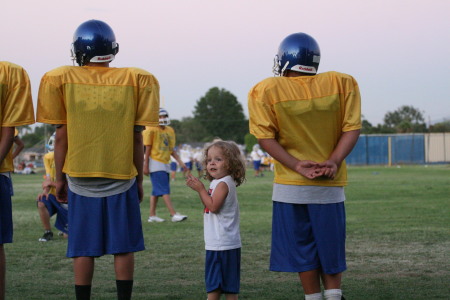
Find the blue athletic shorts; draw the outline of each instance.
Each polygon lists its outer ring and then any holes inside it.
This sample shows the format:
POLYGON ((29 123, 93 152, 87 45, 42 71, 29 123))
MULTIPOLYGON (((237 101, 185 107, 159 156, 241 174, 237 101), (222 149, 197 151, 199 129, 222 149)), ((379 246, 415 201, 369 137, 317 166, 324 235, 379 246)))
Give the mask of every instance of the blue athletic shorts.
POLYGON ((187 168, 188 169, 192 171, 192 166, 193 168, 192 163, 193 162, 186 162, 185 164, 187 168))
POLYGON ((205 276, 206 292, 209 293, 218 289, 225 294, 238 294, 240 289, 240 272, 241 248, 222 251, 214 251, 206 250, 205 268, 205 276))
POLYGON ((12 194, 12 183, 10 178, 4 175, 0 175, 0 244, 12 243, 13 237, 13 231, 12 208, 11 196, 12 194))
POLYGON ((69 190, 68 196, 69 210, 69 231, 67 257, 77 257, 81 256, 98 257, 107 254, 115 254, 135 252, 145 250, 141 219, 140 206, 136 181, 133 186, 127 191, 116 195, 100 198, 80 196, 69 190))
POLYGON ((273 208, 272 233, 272 244, 270 260, 270 271, 293 272, 303 272, 321 268, 325 274, 334 274, 342 272, 346 270, 345 246, 345 211, 344 202, 329 204, 292 204, 273 201, 273 208))
POLYGON ((54 215, 54 214, 58 214, 57 215, 55 223, 55 227, 59 230, 67 234, 68 234, 68 210, 66 204, 59 203, 56 199, 56 197, 52 194, 48 194, 48 198, 44 196, 41 201, 44 203, 47 209, 50 216, 50 217, 54 215))
POLYGON ((177 167, 178 167, 176 162, 171 162, 170 165, 170 170, 173 171, 177 171, 177 167))
POLYGON ((152 196, 160 196, 168 194, 170 194, 170 190, 169 173, 168 173, 164 171, 156 171, 158 172, 154 172, 150 173, 150 177, 152 185, 152 196))
POLYGON ((256 160, 258 161, 253 161, 253 164, 254 170, 259 170, 261 165, 261 160, 256 160))

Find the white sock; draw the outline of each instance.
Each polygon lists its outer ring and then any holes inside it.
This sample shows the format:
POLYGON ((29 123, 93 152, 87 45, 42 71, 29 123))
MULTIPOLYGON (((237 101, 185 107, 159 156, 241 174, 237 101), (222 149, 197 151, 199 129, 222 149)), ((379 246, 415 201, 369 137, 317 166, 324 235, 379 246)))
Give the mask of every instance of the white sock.
POLYGON ((330 290, 325 290, 324 293, 325 300, 341 300, 342 294, 342 290, 340 289, 328 289, 330 290))
POLYGON ((322 297, 322 293, 314 293, 316 294, 311 294, 305 295, 305 300, 320 300, 324 299, 322 297))

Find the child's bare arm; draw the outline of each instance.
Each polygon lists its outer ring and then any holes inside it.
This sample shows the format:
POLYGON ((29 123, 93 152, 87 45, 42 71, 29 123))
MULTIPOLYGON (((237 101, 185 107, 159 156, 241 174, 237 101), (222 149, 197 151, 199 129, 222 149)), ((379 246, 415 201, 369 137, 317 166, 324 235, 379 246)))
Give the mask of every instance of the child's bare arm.
POLYGON ((259 139, 258 141, 261 146, 265 150, 275 159, 281 163, 286 166, 307 178, 312 179, 322 175, 321 170, 316 162, 308 160, 299 160, 290 154, 279 144, 277 140, 273 139, 259 139))
POLYGON ((219 183, 217 187, 215 188, 214 195, 210 196, 202 182, 197 178, 191 174, 189 174, 186 179, 186 183, 189 187, 198 192, 200 198, 202 202, 209 211, 213 213, 217 213, 221 208, 228 194, 228 186, 223 182, 219 183))

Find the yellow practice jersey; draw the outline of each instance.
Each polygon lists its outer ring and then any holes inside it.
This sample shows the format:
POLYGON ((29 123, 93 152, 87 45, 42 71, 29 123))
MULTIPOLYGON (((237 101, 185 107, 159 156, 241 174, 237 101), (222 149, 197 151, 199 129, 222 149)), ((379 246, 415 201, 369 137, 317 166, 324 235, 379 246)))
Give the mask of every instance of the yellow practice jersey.
POLYGON ((168 126, 161 127, 160 125, 156 127, 147 127, 143 132, 143 139, 145 147, 151 147, 151 151, 150 158, 166 164, 170 163, 170 158, 176 143, 176 138, 175 133, 172 127, 168 126))
MULTIPOLYGON (((56 172, 54 158, 54 151, 46 153, 43 158, 46 175, 50 178, 47 178, 54 182, 56 181, 56 172)), ((51 187, 49 193, 55 195, 55 187, 51 187)))
POLYGON ((68 146, 63 172, 73 177, 99 177, 115 179, 130 179, 138 174, 133 162, 133 138, 135 125, 148 126, 157 125, 159 120, 159 83, 153 75, 144 70, 136 68, 114 68, 83 66, 85 67, 65 66, 53 70, 45 74, 42 79, 39 90, 37 113, 37 120, 42 123, 55 124, 67 124, 68 146))
MULTIPOLYGON (((30 81, 27 73, 22 67, 8 62, 0 61, 0 99, 1 103, 0 108, 0 118, 2 127, 13 127, 32 124, 35 122, 34 117, 34 111, 32 102, 30 81)), ((0 172, 14 171, 12 156, 12 151, 8 151, 8 153, 0 166, 0 172)))
MULTIPOLYGON (((359 88, 354 78, 349 75, 336 72, 327 72, 312 76, 286 77, 274 77, 263 80, 250 90, 248 100, 250 119, 250 132, 259 139, 276 139, 285 150, 299 160, 309 160, 320 162, 327 160, 329 156, 335 148, 343 132, 361 129, 361 104, 359 88)), ((293 185, 341 186, 347 185, 347 175, 345 161, 341 165, 334 180, 322 178, 311 180, 306 178, 281 164, 275 160, 275 183, 293 185)))

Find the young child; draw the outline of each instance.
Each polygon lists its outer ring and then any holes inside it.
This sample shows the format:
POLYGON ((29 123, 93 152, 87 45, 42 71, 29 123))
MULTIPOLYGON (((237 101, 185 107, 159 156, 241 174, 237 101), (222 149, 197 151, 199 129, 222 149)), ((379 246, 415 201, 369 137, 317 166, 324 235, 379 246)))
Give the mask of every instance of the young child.
POLYGON ((109 66, 120 49, 110 25, 98 20, 90 20, 81 24, 76 30, 73 37, 72 56, 79 66, 63 66, 50 71, 43 76, 39 89, 37 116, 39 122, 56 125, 55 154, 56 182, 56 196, 58 201, 69 203, 69 232, 67 256, 73 258, 76 299, 90 299, 95 259, 106 254, 114 255, 114 266, 118 300, 130 299, 132 294, 134 270, 134 252, 145 250, 141 219, 140 206, 143 196, 143 154, 142 131, 145 126, 156 126, 158 122, 159 94, 159 84, 156 78, 147 71, 137 68, 113 68, 109 66))
POLYGON ((6 262, 4 248, 4 243, 12 243, 13 235, 12 205, 11 198, 13 192, 10 172, 14 171, 13 160, 11 148, 13 143, 16 126, 26 125, 34 123, 34 111, 32 102, 30 81, 27 72, 21 67, 10 62, 0 61, 0 101, 1 105, 0 114, 0 123, 1 127, 0 140, 0 299, 4 299, 5 295, 5 267, 6 262))
POLYGON ((41 242, 46 242, 53 239, 53 234, 50 223, 50 218, 56 213, 56 217, 55 226, 66 238, 68 233, 68 204, 58 202, 55 195, 56 177, 56 172, 54 158, 54 145, 55 133, 53 133, 47 144, 47 148, 49 152, 45 154, 43 159, 46 173, 44 182, 42 184, 43 191, 37 196, 37 203, 38 211, 44 230, 44 235, 38 240, 41 242))
POLYGON ((170 183, 169 179, 170 165, 170 158, 173 157, 180 165, 183 170, 187 169, 185 165, 181 160, 175 150, 176 136, 172 127, 170 127, 170 119, 167 110, 160 108, 159 113, 159 126, 147 127, 143 134, 143 142, 145 146, 144 165, 144 175, 150 175, 150 179, 152 184, 152 193, 150 197, 150 209, 148 222, 164 222, 165 220, 156 215, 156 209, 159 196, 162 197, 171 217, 171 222, 180 222, 186 220, 187 216, 177 213, 173 206, 170 195, 170 183))
POLYGON ((336 72, 327 72, 316 75, 320 60, 320 50, 316 41, 309 35, 302 33, 295 33, 285 38, 281 43, 275 61, 274 73, 280 77, 267 78, 253 87, 249 93, 250 132, 257 137, 259 143, 275 160, 275 173, 273 195, 272 243, 270 265, 271 271, 298 272, 306 299, 322 299, 321 284, 322 279, 325 299, 342 299, 341 284, 342 271, 346 270, 345 247, 345 226, 344 187, 347 183, 346 165, 344 160, 357 142, 361 126, 360 95, 357 83, 350 75, 336 72))
POLYGON ((186 180, 186 184, 198 193, 204 207, 204 234, 206 254, 205 267, 205 276, 206 290, 208 294, 208 300, 216 300, 220 299, 221 294, 225 294, 227 300, 238 299, 240 284, 240 263, 241 249, 240 228, 239 209, 236 188, 245 181, 245 162, 238 147, 234 142, 216 141, 205 148, 203 162, 206 172, 206 178, 211 182, 208 192, 200 180, 190 173, 186 180))

